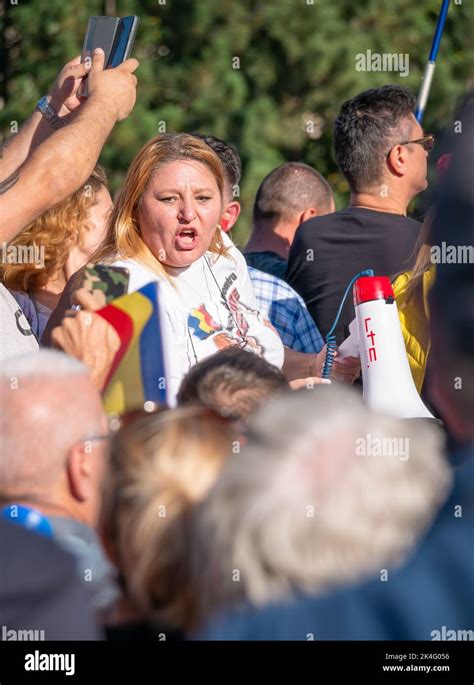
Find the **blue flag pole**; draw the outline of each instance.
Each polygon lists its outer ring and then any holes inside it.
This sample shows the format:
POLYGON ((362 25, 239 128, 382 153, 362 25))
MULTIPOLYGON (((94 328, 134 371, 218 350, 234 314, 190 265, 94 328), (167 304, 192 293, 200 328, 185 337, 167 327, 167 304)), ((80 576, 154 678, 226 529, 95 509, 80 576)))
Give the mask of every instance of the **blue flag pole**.
POLYGON ((417 121, 421 124, 423 117, 429 94, 436 65, 436 61, 444 28, 449 6, 449 0, 442 0, 442 3, 431 48, 428 61, 425 68, 416 106, 415 115, 417 121))

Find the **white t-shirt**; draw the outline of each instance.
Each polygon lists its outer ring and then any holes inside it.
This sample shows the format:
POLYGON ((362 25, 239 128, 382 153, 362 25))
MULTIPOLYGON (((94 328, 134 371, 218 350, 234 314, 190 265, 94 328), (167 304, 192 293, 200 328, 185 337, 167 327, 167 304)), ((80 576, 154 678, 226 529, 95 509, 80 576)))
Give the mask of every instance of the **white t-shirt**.
POLYGON ((39 344, 22 310, 14 298, 2 283, 0 286, 0 361, 10 357, 37 351, 39 348, 39 344))
POLYGON ((185 374, 196 362, 236 342, 248 341, 245 349, 256 352, 278 368, 282 368, 284 356, 283 344, 278 334, 268 320, 260 313, 255 298, 245 259, 228 237, 223 234, 224 245, 229 249, 229 257, 220 257, 208 252, 190 266, 183 268, 166 268, 171 279, 164 279, 132 259, 115 261, 114 265, 126 267, 130 271, 129 292, 133 292, 152 281, 160 281, 160 301, 168 380, 168 402, 174 406, 177 392, 185 374))

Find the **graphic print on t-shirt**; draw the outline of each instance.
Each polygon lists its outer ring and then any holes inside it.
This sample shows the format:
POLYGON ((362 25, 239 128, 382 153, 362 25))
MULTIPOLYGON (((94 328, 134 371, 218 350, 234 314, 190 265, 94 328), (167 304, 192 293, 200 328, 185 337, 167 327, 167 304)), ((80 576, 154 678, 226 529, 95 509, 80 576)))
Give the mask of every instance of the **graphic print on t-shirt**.
POLYGON ((188 316, 188 326, 199 340, 204 340, 214 333, 218 331, 222 330, 222 326, 214 320, 206 309, 205 305, 201 304, 198 308, 194 308, 188 316))
POLYGON ((241 301, 239 291, 234 287, 227 298, 227 302, 229 309, 228 323, 226 329, 233 338, 238 340, 240 343, 245 342, 257 355, 263 355, 264 348, 255 337, 247 335, 250 327, 245 314, 255 318, 259 317, 259 311, 251 308, 241 301))
POLYGON ((29 336, 33 335, 33 331, 25 315, 19 307, 15 313, 16 326, 18 330, 21 334, 25 336, 29 336))
POLYGON ((221 301, 228 311, 226 321, 221 323, 215 320, 203 303, 192 309, 188 316, 188 328, 197 339, 202 342, 207 341, 218 349, 223 349, 231 345, 244 343, 257 354, 261 355, 264 349, 257 339, 249 335, 250 326, 248 317, 259 318, 259 312, 243 303, 240 298, 240 293, 235 286, 237 279, 237 274, 233 271, 226 279, 221 290, 221 301))

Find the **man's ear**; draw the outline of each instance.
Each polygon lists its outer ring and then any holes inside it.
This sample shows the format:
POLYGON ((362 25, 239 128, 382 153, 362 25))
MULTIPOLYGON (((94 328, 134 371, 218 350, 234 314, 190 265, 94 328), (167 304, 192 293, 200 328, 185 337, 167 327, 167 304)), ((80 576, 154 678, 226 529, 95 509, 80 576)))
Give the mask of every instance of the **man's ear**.
POLYGON ((234 226, 237 221, 241 211, 240 203, 236 201, 231 201, 233 202, 228 203, 223 212, 221 219, 221 226, 223 231, 227 232, 234 226))
POLYGON ((407 147, 402 145, 394 145, 390 151, 387 158, 387 164, 391 173, 395 175, 400 177, 405 175, 407 170, 407 165, 409 153, 407 147))
POLYGON ((69 453, 66 466, 69 487, 72 495, 77 501, 82 502, 86 500, 89 494, 90 489, 91 467, 91 460, 92 444, 87 441, 78 443, 72 447, 69 453))
POLYGON ((318 211, 315 207, 311 207, 301 212, 298 218, 298 226, 302 223, 313 217, 318 216, 318 211))

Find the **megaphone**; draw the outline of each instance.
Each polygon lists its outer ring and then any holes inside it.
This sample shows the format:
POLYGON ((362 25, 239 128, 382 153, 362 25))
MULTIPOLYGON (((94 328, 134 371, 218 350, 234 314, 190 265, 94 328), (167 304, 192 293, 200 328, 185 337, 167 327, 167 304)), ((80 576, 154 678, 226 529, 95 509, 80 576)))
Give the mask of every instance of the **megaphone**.
POLYGON ((429 411, 421 399, 413 381, 399 320, 397 305, 389 277, 359 277, 353 288, 354 302, 356 317, 349 328, 351 334, 341 345, 338 350, 338 357, 353 356, 360 356, 363 385, 363 397, 366 404, 373 409, 400 418, 425 418, 436 419, 429 411))

